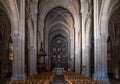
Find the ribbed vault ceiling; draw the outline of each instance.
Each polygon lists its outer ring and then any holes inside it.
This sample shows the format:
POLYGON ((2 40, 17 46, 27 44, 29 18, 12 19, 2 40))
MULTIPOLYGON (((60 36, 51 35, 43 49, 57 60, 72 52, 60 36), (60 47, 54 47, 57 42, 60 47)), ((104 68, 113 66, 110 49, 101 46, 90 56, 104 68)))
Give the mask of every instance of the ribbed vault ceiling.
POLYGON ((46 24, 44 25, 48 26, 53 25, 57 23, 64 23, 63 26, 65 24, 69 26, 69 28, 73 28, 73 18, 71 14, 70 15, 69 11, 61 7, 58 7, 52 10, 48 13, 48 17, 47 15, 45 22, 46 20, 46 24))
POLYGON ((112 41, 116 43, 116 42, 120 42, 120 8, 116 10, 112 15, 109 22, 109 31, 108 29, 110 37, 112 40, 112 41))
POLYGON ((6 40, 7 41, 9 39, 11 30, 10 26, 10 22, 8 17, 4 12, 3 10, 0 10, 0 30, 1 40, 6 40))

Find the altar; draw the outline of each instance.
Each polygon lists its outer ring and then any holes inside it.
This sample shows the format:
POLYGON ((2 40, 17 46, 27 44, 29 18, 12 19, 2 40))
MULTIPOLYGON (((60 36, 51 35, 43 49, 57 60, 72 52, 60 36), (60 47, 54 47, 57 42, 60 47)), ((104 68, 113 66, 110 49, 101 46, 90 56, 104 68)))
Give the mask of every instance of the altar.
POLYGON ((54 73, 55 71, 56 75, 62 75, 63 71, 64 73, 64 68, 58 67, 56 68, 54 68, 54 73))

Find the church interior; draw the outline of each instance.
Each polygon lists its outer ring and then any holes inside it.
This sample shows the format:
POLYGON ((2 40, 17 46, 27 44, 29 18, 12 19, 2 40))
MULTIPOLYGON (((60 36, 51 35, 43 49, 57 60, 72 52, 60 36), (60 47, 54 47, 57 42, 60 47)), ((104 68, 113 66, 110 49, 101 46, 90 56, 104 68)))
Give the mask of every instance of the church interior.
POLYGON ((0 84, 120 84, 120 41, 120 0, 0 0, 0 84), (55 81, 59 79, 61 81, 55 81))

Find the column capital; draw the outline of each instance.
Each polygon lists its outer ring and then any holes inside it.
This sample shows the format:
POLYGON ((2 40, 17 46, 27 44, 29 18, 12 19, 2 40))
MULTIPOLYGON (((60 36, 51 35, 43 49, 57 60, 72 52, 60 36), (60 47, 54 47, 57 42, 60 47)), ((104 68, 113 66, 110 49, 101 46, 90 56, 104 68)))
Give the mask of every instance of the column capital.
POLYGON ((108 37, 108 33, 102 33, 101 36, 101 41, 103 42, 102 45, 105 45, 107 42, 108 37))
POLYGON ((12 33, 11 35, 12 39, 19 39, 17 38, 22 39, 26 36, 24 34, 16 33, 12 33))
POLYGON ((106 38, 108 37, 108 33, 101 33, 102 38, 103 37, 107 37, 106 38))
POLYGON ((28 45, 28 47, 27 48, 32 50, 36 50, 37 49, 36 46, 32 45, 28 45))
POLYGON ((33 45, 28 45, 28 48, 35 48, 35 46, 33 45))

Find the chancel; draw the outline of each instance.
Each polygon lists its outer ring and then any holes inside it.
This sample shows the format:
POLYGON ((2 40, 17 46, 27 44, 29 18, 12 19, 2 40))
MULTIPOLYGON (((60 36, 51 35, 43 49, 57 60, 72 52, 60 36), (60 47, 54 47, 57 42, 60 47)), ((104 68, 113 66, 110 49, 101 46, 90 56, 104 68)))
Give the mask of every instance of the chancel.
POLYGON ((10 83, 19 84, 58 84, 59 81, 62 84, 79 84, 83 83, 88 84, 120 84, 120 51, 119 53, 120 47, 120 0, 0 0, 0 84, 12 84, 10 83))

